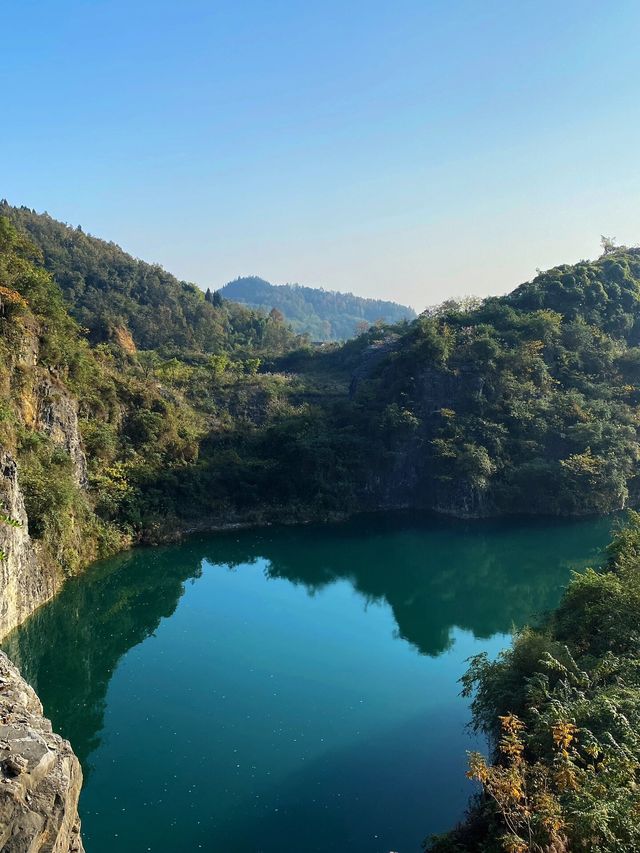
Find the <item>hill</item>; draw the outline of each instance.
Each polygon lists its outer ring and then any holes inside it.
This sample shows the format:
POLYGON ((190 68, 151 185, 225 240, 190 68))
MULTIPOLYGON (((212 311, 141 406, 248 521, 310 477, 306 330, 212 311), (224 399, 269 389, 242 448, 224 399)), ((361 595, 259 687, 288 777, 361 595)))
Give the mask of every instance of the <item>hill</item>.
MULTIPOLYGON (((280 320, 226 300, 208 299, 198 289, 105 243, 29 210, 4 206, 23 234, 36 241, 41 254, 22 245, 6 250, 47 274, 49 298, 29 301, 29 310, 61 353, 75 338, 84 357, 56 356, 49 367, 59 377, 99 372, 89 385, 72 385, 87 438, 89 480, 105 523, 124 525, 137 539, 162 526, 174 530, 196 518, 301 516, 320 517, 382 507, 419 507, 460 516, 493 516, 516 513, 568 515, 609 512, 640 501, 640 249, 609 247, 601 258, 553 268, 504 296, 462 303, 448 302, 408 323, 377 325, 350 341, 313 350, 280 320), (115 465, 126 464, 129 497, 113 506, 115 465), (98 425, 84 424, 105 407, 94 395, 101 382, 117 388, 102 392, 103 400, 116 400, 98 425)), ((306 288, 284 288, 289 293, 339 297, 306 288)))
POLYGON ((638 501, 640 370, 640 249, 612 249, 595 261, 558 267, 540 274, 508 295, 469 305, 449 304, 424 314, 388 346, 380 361, 359 380, 354 391, 371 453, 378 456, 375 482, 381 484, 377 499, 390 504, 416 504, 456 515, 498 515, 513 512, 563 515, 608 512, 638 501))
POLYGON ((414 309, 389 301, 364 298, 348 293, 341 293, 294 284, 274 285, 258 277, 242 277, 225 285, 219 292, 225 298, 268 312, 276 308, 297 333, 308 335, 314 341, 338 341, 352 338, 364 328, 377 322, 393 323, 415 319, 414 309))
POLYGON ((71 314, 88 331, 92 344, 115 339, 126 340, 130 336, 135 347, 146 350, 159 348, 211 352, 262 350, 277 351, 292 345, 295 338, 282 323, 278 325, 263 314, 233 303, 212 304, 195 284, 181 281, 158 265, 144 262, 131 256, 114 243, 102 240, 26 207, 13 207, 3 200, 0 204, 0 216, 4 216, 40 250, 43 264, 61 290, 71 314))

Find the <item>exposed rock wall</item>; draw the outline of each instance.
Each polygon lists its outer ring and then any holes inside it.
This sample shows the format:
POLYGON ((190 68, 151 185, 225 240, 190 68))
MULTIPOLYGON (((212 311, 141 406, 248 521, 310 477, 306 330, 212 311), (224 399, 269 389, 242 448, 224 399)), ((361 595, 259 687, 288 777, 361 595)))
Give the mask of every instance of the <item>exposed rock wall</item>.
POLYGON ((55 572, 40 560, 28 532, 28 521, 19 481, 17 464, 10 453, 0 449, 0 513, 15 521, 18 526, 13 526, 0 519, 0 549, 3 557, 0 561, 0 638, 25 619, 36 609, 55 594, 58 585, 55 572))
MULTIPOLYGON (((372 466, 368 474, 362 497, 365 505, 375 510, 417 508, 461 518, 476 518, 489 517, 496 514, 496 506, 488 484, 471 484, 465 476, 438 477, 433 468, 432 456, 429 451, 434 432, 434 427, 441 419, 440 411, 444 408, 454 408, 473 399, 479 399, 484 393, 484 380, 472 370, 460 370, 456 375, 428 366, 415 376, 414 413, 421 419, 418 430, 398 439, 379 468, 372 466)), ((366 362, 359 375, 354 373, 352 388, 369 375, 366 362)))
MULTIPOLYGON (((53 733, 37 696, 6 657, 0 651, 0 850, 9 853, 83 853, 77 807, 82 781, 80 764, 68 743, 53 733)), ((0 638, 22 622, 40 606, 54 596, 61 582, 61 575, 41 554, 29 535, 28 521, 16 460, 8 450, 0 449, 0 638)), ((80 441, 76 409, 68 395, 55 393, 55 385, 45 380, 35 386, 36 394, 24 395, 27 411, 33 413, 34 424, 68 452, 73 463, 76 480, 81 486, 86 484, 86 462, 80 441)))
POLYGON ((69 395, 65 388, 48 377, 44 377, 38 384, 37 393, 37 428, 48 435, 52 441, 64 449, 70 456, 73 466, 74 476, 78 485, 86 489, 87 483, 87 464, 79 429, 76 403, 69 395))
POLYGON ((76 481, 84 489, 87 485, 87 464, 78 422, 77 402, 51 369, 39 365, 38 327, 31 321, 24 320, 21 326, 19 345, 15 347, 6 377, 9 384, 2 391, 14 399, 21 419, 25 427, 45 433, 53 442, 64 449, 70 456, 76 481))
POLYGON ((43 709, 37 696, 4 654, 0 652, 0 849, 5 853, 84 853, 77 807, 82 781, 82 770, 68 742, 52 732, 51 723, 43 715, 43 709))
MULTIPOLYGON (((0 551, 3 557, 0 561, 0 639, 23 621, 35 610, 54 595, 60 584, 62 571, 56 572, 40 551, 30 538, 24 500, 19 481, 19 470, 13 450, 0 446, 0 551), (16 522, 18 526, 8 524, 2 515, 16 522)), ((70 456, 75 483, 81 488, 87 488, 87 464, 78 422, 77 402, 52 371, 39 364, 38 324, 27 317, 20 322, 20 333, 3 377, 2 393, 14 401, 18 418, 26 429, 44 433, 70 456)))
MULTIPOLYGON (((0 652, 0 852, 9 853, 83 853, 77 805, 82 781, 80 764, 68 743, 53 733, 37 696, 4 654, 0 652)), ((8 432, 6 445, 0 447, 0 639, 56 594, 63 574, 31 539, 15 451, 16 439, 8 432)), ((14 403, 17 419, 26 429, 42 432, 69 454, 77 486, 87 486, 86 460, 78 427, 77 406, 74 399, 50 370, 39 365, 38 324, 27 315, 20 322, 20 332, 0 375, 0 393, 14 403)))

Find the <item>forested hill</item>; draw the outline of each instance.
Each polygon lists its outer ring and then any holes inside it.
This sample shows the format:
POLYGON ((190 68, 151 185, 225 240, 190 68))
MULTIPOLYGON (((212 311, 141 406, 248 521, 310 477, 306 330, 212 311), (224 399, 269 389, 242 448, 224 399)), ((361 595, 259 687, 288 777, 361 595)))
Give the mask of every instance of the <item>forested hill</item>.
MULTIPOLYGON (((450 302, 407 323, 377 325, 344 344, 313 348, 289 331, 285 322, 198 290, 104 242, 25 209, 2 207, 21 233, 14 234, 5 218, 7 276, 0 285, 17 293, 0 294, 0 340, 5 339, 9 374, 0 399, 12 413, 31 370, 45 385, 53 375, 77 402, 86 451, 90 501, 100 521, 139 539, 206 520, 319 518, 390 507, 422 507, 459 516, 496 516, 514 513, 568 515, 611 512, 640 499, 640 250, 610 247, 598 260, 550 269, 506 296, 461 304, 450 302), (28 369, 15 361, 34 327, 40 328, 40 361, 28 369), (29 274, 11 283, 19 266, 29 274), (27 233, 43 258, 22 237, 27 233)), ((11 441, 28 485, 30 475, 37 487, 26 501, 39 506, 49 444, 26 444, 24 431, 15 429, 11 441)), ((53 529, 65 511, 41 504, 34 529, 53 529)), ((4 424, 32 423, 30 400, 4 424)))
POLYGON ((225 285, 219 292, 224 298, 269 312, 274 308, 283 314, 286 322, 298 333, 308 334, 312 340, 325 341, 346 340, 355 336, 364 328, 381 320, 387 324, 414 319, 416 315, 412 308, 389 301, 365 298, 354 295, 294 284, 274 285, 258 277, 242 277, 225 285))
POLYGON ((3 200, 0 204, 0 216, 5 216, 41 251, 43 264, 62 291, 71 314, 88 332, 93 344, 116 339, 125 345, 145 350, 161 348, 173 350, 212 352, 282 350, 294 344, 294 337, 283 323, 274 323, 273 319, 235 303, 210 302, 196 285, 181 281, 158 265, 146 263, 131 256, 114 243, 96 238, 27 207, 13 207, 3 200))
POLYGON ((377 443, 383 447, 377 479, 385 483, 387 502, 419 504, 457 515, 492 515, 514 512, 564 515, 609 512, 640 499, 640 418, 640 249, 610 248, 599 259, 550 269, 505 297, 487 299, 475 305, 449 304, 423 315, 398 338, 354 391, 371 426, 368 446, 372 454, 377 443))

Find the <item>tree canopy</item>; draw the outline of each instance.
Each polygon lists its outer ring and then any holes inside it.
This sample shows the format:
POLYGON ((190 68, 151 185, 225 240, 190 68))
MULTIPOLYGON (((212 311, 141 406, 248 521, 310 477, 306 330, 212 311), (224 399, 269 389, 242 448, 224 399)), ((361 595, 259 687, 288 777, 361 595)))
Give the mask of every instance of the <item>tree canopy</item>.
POLYGON ((390 301, 359 297, 351 293, 343 293, 295 284, 274 285, 256 276, 239 278, 225 285, 219 292, 224 298, 248 305, 268 312, 272 309, 277 309, 296 332, 306 334, 314 341, 336 341, 350 339, 376 322, 393 323, 416 318, 413 309, 390 301))

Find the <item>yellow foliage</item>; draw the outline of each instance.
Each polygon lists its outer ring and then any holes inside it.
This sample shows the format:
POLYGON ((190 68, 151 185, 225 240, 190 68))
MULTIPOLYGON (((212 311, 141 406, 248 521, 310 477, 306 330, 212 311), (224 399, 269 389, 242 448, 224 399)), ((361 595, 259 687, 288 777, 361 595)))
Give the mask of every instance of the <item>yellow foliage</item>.
POLYGON ((575 773, 571 765, 565 764, 558 769, 554 775, 554 779, 559 791, 570 790, 576 790, 578 786, 575 773))
POLYGON ((568 750, 569 747, 574 739, 577 732, 576 726, 572 723, 564 721, 560 721, 552 726, 552 735, 554 743, 564 751, 568 750))
POLYGON ((560 752, 562 764, 553 776, 541 763, 529 764, 524 757, 525 725, 515 714, 508 714, 499 718, 502 734, 498 747, 503 758, 498 764, 490 766, 482 755, 473 752, 469 757, 468 777, 481 783, 487 796, 494 801, 502 818, 506 832, 500 839, 505 853, 537 853, 544 849, 560 849, 563 841, 562 834, 565 826, 557 793, 577 785, 575 771, 568 757, 568 751, 577 736, 575 724, 565 721, 556 722, 551 729, 552 740, 560 752))
POLYGON ((606 464, 606 460, 601 457, 592 454, 591 449, 587 448, 583 453, 574 454, 565 459, 560 461, 561 466, 566 469, 577 475, 581 475, 594 476, 600 474, 606 464))
POLYGON ((516 763, 520 762, 524 748, 524 745, 521 737, 521 733, 524 729, 524 724, 516 715, 510 714, 499 718, 501 723, 502 731, 502 737, 499 744, 500 751, 511 759, 516 763))
POLYGON ((515 835, 510 834, 502 837, 502 842, 504 850, 508 853, 526 853, 528 846, 522 839, 515 835))
POLYGON ((28 304, 25 298, 15 290, 4 286, 0 286, 0 305, 7 303, 23 307, 27 307, 28 304))

